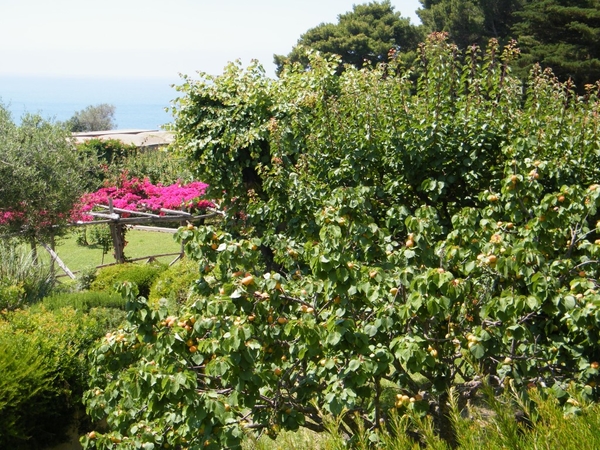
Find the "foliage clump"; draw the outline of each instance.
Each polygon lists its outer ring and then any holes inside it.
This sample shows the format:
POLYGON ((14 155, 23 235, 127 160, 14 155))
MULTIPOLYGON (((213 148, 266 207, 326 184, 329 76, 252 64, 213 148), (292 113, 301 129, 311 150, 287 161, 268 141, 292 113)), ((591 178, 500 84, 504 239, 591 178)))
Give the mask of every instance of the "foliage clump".
POLYGON ((37 260, 33 252, 28 251, 15 240, 9 240, 0 244, 0 310, 6 309, 11 310, 26 306, 40 300, 51 292, 56 283, 49 264, 37 260))
POLYGON ((147 298, 149 295, 151 287, 157 277, 168 268, 166 265, 158 263, 140 264, 127 263, 109 266, 99 269, 96 277, 90 286, 90 291, 103 292, 108 292, 113 291, 115 284, 119 283, 128 282, 134 283, 137 287, 141 295, 147 298))
POLYGON ((185 258, 172 265, 158 276, 155 280, 151 288, 148 300, 150 304, 159 307, 161 300, 166 301, 167 308, 172 312, 176 312, 182 306, 186 304, 192 293, 192 287, 198 276, 198 262, 185 258))
POLYGON ((94 291, 85 291, 81 292, 57 292, 44 298, 41 302, 42 307, 49 311, 54 311, 62 308, 69 307, 82 312, 88 312, 94 308, 108 308, 125 310, 125 303, 122 297, 114 292, 94 291))
POLYGON ((87 314, 67 306, 51 311, 41 306, 34 308, 0 314, 0 415, 0 448, 20 450, 40 449, 63 442, 79 408, 83 391, 89 387, 86 373, 90 368, 86 354, 90 346, 112 326, 123 320, 124 314, 120 313, 120 318, 110 309, 103 308, 90 310, 87 314))
POLYGON ((182 180, 191 181, 191 176, 184 163, 184 159, 174 157, 166 152, 164 148, 139 148, 133 144, 126 144, 116 139, 101 139, 93 138, 78 144, 78 151, 85 153, 89 153, 96 156, 97 160, 91 175, 97 185, 114 185, 120 182, 125 172, 129 178, 148 179, 153 184, 169 185, 182 180))
POLYGON ((128 300, 130 324, 121 340, 106 338, 91 356, 99 368, 91 374, 101 395, 86 394, 90 415, 108 420, 108 433, 87 435, 82 441, 86 448, 108 448, 116 439, 124 445, 174 445, 213 448, 236 447, 245 434, 274 436, 282 429, 326 429, 326 415, 335 417, 341 429, 356 441, 362 429, 371 438, 397 414, 434 415, 439 431, 447 426, 448 390, 457 386, 466 397, 486 385, 496 393, 511 385, 520 396, 530 388, 551 389, 568 408, 570 384, 583 399, 597 399, 600 370, 597 322, 600 317, 600 212, 600 154, 598 86, 580 98, 546 71, 533 70, 525 91, 510 69, 519 52, 512 44, 502 50, 492 41, 484 54, 472 48, 464 55, 441 34, 434 34, 422 45, 410 71, 401 60, 361 70, 349 67, 339 76, 336 61, 313 57, 309 69, 286 69, 279 80, 269 80, 259 66, 230 65, 222 76, 187 81, 179 88, 184 95, 175 107, 176 148, 187 157, 225 217, 220 226, 185 227, 178 234, 188 256, 200 263, 194 302, 176 314, 151 308, 126 285, 120 288, 128 300), (385 392, 391 384, 398 393, 391 403, 385 392), (116 412, 133 409, 141 413, 135 416, 116 412))

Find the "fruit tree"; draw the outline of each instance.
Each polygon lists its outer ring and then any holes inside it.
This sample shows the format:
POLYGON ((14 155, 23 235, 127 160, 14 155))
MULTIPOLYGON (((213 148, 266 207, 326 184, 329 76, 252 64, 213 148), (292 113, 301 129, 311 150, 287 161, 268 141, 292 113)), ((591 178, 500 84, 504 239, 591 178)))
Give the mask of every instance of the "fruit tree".
POLYGON ((281 429, 325 429, 324 416, 335 416, 349 436, 362 425, 376 432, 394 411, 437 414, 441 421, 448 388, 460 384, 466 391, 485 383, 496 389, 511 385, 518 393, 533 385, 552 389, 564 399, 570 382, 591 399, 597 396, 600 302, 598 291, 599 257, 600 154, 598 84, 580 98, 546 72, 533 71, 526 89, 511 74, 510 65, 519 52, 512 45, 500 50, 492 41, 483 55, 472 49, 463 55, 440 34, 434 34, 423 44, 410 72, 396 60, 373 69, 348 68, 338 76, 336 61, 314 57, 309 68, 288 68, 277 81, 268 78, 257 64, 245 69, 232 63, 221 76, 183 81, 175 108, 176 149, 187 156, 225 216, 222 224, 178 231, 188 256, 200 262, 194 300, 178 314, 151 309, 130 285, 119 287, 129 299, 129 327, 107 336, 92 355, 97 367, 92 376, 96 387, 87 394, 88 409, 94 418, 107 420, 109 431, 82 438, 85 448, 133 448, 163 445, 191 448, 236 447, 246 433, 274 435, 281 429))

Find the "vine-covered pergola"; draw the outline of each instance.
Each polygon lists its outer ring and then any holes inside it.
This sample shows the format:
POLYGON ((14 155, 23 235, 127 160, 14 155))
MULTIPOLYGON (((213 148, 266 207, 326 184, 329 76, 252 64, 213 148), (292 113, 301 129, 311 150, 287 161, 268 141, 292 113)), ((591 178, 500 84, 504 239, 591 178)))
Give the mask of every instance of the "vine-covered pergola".
MULTIPOLYGON (((202 223, 205 219, 221 215, 210 200, 202 200, 207 184, 197 181, 184 184, 179 181, 171 185, 152 184, 148 179, 127 178, 125 173, 115 186, 106 186, 95 192, 84 194, 72 209, 70 219, 66 222, 66 227, 76 227, 105 224, 109 226, 114 250, 115 264, 124 263, 125 232, 127 226, 156 225, 166 223, 178 223, 182 225, 189 223, 202 223)), ((51 254, 52 263, 57 263, 69 277, 76 278, 54 250, 52 229, 60 225, 46 224, 46 232, 42 233, 33 232, 24 215, 18 212, 9 212, 0 217, 0 221, 5 225, 12 226, 15 231, 11 236, 29 235, 33 247, 36 241, 51 254)), ((135 260, 164 256, 177 255, 176 261, 182 256, 182 252, 162 255, 153 255, 135 260)), ((44 211, 39 211, 42 216, 44 211)))
POLYGON ((103 224, 108 224, 110 228, 113 244, 116 263, 121 263, 125 262, 124 249, 125 243, 124 239, 125 227, 129 225, 141 225, 161 223, 178 223, 183 224, 187 222, 191 223, 200 221, 217 216, 221 213, 213 209, 207 214, 196 215, 180 210, 174 210, 166 208, 160 208, 160 214, 114 207, 111 200, 108 205, 95 205, 107 212, 91 211, 87 213, 96 219, 88 222, 78 222, 73 225, 85 226, 103 224))

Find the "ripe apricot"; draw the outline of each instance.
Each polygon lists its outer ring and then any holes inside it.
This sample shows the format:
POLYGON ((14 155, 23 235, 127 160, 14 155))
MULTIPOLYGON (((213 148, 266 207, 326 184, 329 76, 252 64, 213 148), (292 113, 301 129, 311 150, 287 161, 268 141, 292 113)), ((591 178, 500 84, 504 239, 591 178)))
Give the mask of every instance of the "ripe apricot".
POLYGON ((241 284, 245 286, 247 286, 253 283, 254 281, 254 277, 251 275, 247 275, 249 276, 245 276, 241 281, 241 284))

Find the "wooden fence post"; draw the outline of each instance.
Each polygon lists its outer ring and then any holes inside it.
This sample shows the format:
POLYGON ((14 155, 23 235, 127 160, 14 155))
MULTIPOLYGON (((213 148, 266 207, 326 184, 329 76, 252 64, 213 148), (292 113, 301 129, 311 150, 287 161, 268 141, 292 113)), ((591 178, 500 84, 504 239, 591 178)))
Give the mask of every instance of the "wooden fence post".
MULTIPOLYGON (((124 251, 124 238, 123 225, 119 223, 118 219, 111 221, 110 226, 111 235, 113 243, 114 251, 114 255, 116 263, 121 264, 125 262, 124 251)), ((112 198, 109 198, 109 212, 111 215, 115 214, 113 204, 112 198)))
POLYGON ((40 240, 39 242, 46 251, 51 255, 52 261, 53 266, 55 261, 59 266, 73 281, 76 277, 69 269, 60 258, 51 245, 49 245, 44 242, 40 240))

